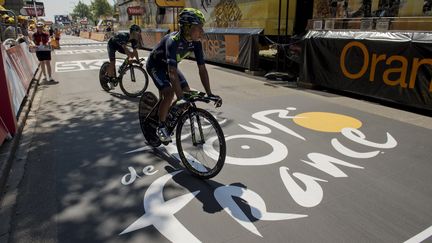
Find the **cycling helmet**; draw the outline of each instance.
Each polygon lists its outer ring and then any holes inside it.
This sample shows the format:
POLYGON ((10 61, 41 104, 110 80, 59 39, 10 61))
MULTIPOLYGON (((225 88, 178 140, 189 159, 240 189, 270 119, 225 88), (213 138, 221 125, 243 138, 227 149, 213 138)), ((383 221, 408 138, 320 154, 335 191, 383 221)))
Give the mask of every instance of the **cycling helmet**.
POLYGON ((141 33, 141 29, 138 25, 134 24, 130 26, 130 32, 137 32, 141 33))
POLYGON ((180 26, 189 25, 194 25, 205 24, 205 18, 203 14, 200 10, 192 8, 185 8, 180 12, 179 17, 179 24, 180 26))
POLYGON ((36 27, 43 27, 44 25, 44 23, 40 22, 39 21, 36 25, 36 27))

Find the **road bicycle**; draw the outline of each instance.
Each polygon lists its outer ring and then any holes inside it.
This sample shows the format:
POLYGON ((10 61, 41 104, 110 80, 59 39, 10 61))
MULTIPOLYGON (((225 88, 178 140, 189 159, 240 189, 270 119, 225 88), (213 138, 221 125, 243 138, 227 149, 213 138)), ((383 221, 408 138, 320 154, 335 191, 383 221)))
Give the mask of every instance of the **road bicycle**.
MULTIPOLYGON (((226 155, 226 144, 224 135, 222 129, 214 116, 209 112, 196 106, 195 102, 203 102, 208 103, 212 101, 216 103, 221 101, 219 98, 205 96, 205 93, 199 92, 185 93, 185 99, 189 102, 179 105, 174 105, 171 107, 167 117, 166 124, 169 132, 172 136, 175 129, 175 141, 178 153, 173 155, 180 159, 190 173, 195 176, 204 179, 212 178, 220 172, 224 164, 226 155)), ((159 124, 158 112, 160 101, 153 92, 144 92, 140 99, 139 106, 139 119, 142 132, 149 145, 156 147, 160 146, 162 143, 156 134, 156 130, 159 124)), ((169 143, 163 143, 165 146, 169 143)))
POLYGON ((107 74, 108 69, 110 62, 104 62, 101 67, 99 73, 99 78, 101 86, 104 90, 108 92, 114 87, 115 87, 120 83, 120 87, 124 94, 130 97, 136 97, 142 95, 148 87, 148 75, 143 67, 144 63, 144 58, 139 59, 139 61, 128 61, 128 58, 125 59, 117 58, 116 59, 124 60, 118 70, 118 75, 114 78, 110 78, 107 74))

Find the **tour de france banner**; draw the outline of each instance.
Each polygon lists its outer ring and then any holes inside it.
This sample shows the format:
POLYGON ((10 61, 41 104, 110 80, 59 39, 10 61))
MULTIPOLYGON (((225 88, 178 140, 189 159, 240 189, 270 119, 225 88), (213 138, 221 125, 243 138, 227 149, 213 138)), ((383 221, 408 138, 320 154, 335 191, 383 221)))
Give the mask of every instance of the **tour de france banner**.
POLYGON ((326 31, 311 31, 305 36, 304 47, 304 62, 301 77, 303 81, 338 90, 342 90, 396 102, 425 109, 432 110, 432 35, 423 33, 397 33, 326 31))
MULTIPOLYGON (((190 7, 198 9, 203 13, 206 19, 206 23, 205 27, 216 28, 263 28, 266 35, 276 35, 278 31, 279 0, 205 0, 184 0, 185 7, 190 7)), ((156 27, 170 28, 173 22, 173 16, 177 12, 172 8, 168 8, 158 7, 155 1, 144 1, 143 5, 144 11, 142 18, 142 23, 145 28, 157 28, 156 27)), ((289 2, 289 33, 291 33, 295 17, 296 1, 286 1, 282 1, 281 12, 281 31, 285 34, 286 4, 289 2)))

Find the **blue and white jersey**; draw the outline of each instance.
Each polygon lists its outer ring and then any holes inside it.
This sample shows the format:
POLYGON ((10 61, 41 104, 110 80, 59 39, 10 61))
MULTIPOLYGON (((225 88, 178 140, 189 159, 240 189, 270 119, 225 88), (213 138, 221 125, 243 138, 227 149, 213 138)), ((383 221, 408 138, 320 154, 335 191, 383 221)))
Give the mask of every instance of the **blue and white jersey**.
POLYGON ((156 45, 150 54, 149 62, 154 66, 167 68, 168 66, 177 67, 177 65, 180 61, 188 56, 193 52, 198 65, 201 65, 205 63, 204 58, 202 44, 200 41, 193 41, 189 42, 181 36, 179 32, 174 32, 164 36, 160 42, 156 45))

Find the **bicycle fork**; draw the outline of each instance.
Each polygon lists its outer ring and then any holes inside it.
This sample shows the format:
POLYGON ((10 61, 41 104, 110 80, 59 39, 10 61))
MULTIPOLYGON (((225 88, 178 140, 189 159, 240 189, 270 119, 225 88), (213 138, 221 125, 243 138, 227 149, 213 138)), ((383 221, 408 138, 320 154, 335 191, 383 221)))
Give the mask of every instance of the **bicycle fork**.
POLYGON ((135 73, 134 74, 134 69, 131 65, 130 71, 131 79, 132 82, 136 82, 135 73))
POLYGON ((201 121, 198 115, 194 112, 190 112, 189 115, 191 129, 191 133, 192 141, 194 146, 202 145, 206 142, 205 141, 201 124, 201 121), (198 127, 199 137, 200 135, 198 142, 197 139, 197 135, 195 131, 195 117, 196 115, 197 129, 198 127))

